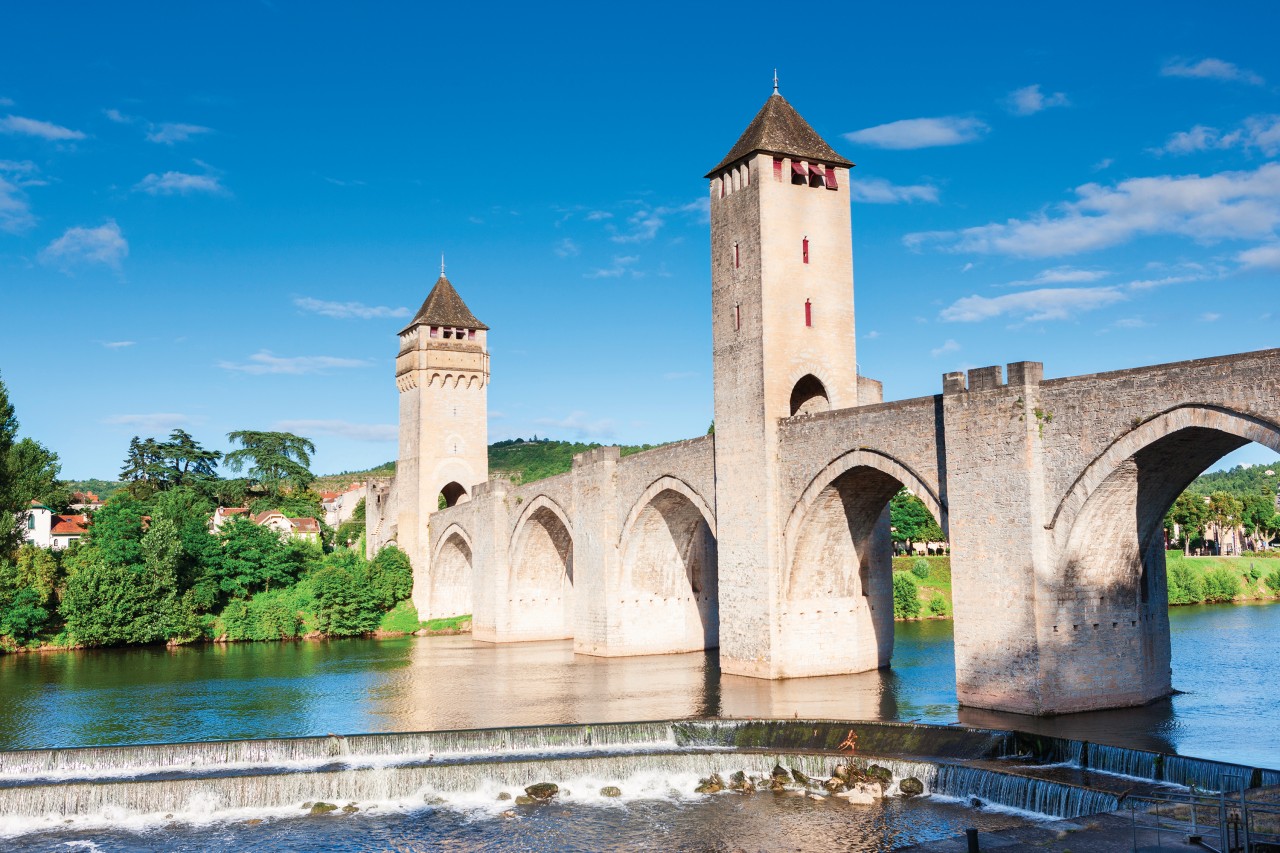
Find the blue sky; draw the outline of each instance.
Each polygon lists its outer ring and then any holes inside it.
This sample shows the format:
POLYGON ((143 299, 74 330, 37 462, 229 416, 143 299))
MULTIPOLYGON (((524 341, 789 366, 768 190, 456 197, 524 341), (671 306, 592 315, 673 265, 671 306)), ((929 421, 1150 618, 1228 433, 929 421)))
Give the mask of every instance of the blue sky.
MULTIPOLYGON (((783 94, 836 149, 853 161, 855 287, 861 372, 884 381, 889 399, 937 393, 945 370, 1039 359, 1052 377, 1277 346, 1280 315, 1280 10, 1268 3, 1061 4, 852 4, 800 13, 773 4, 604 6, 272 3, 10 4, 0 62, 0 292, 4 297, 0 368, 26 433, 59 452, 67 477, 115 476, 131 435, 159 435, 178 425, 220 450, 230 429, 292 429, 317 441, 316 470, 356 469, 395 457, 394 335, 434 282, 443 251, 451 280, 492 331, 491 439, 537 435, 639 444, 702 434, 711 418, 710 310, 706 171, 726 153, 767 96, 776 65, 783 94)), ((1275 458, 1256 447, 1233 460, 1275 458)))

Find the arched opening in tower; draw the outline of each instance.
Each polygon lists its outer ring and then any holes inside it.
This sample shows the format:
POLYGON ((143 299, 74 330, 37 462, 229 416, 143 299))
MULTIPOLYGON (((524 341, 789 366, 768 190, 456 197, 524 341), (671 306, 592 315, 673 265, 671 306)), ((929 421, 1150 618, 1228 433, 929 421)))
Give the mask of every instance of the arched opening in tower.
POLYGON ((547 506, 541 506, 526 517, 518 533, 512 561, 509 591, 513 627, 512 636, 527 640, 572 638, 573 634, 573 544, 571 535, 559 514, 547 506))
POLYGON ((821 381, 811 374, 806 374, 794 385, 790 398, 790 412, 791 416, 827 411, 831 408, 825 387, 821 381))
POLYGON ((430 568, 430 593, 428 618, 435 619, 472 613, 472 550, 463 537, 455 532, 449 536, 439 550, 436 558, 430 568))
POLYGON ((470 499, 465 487, 455 481, 449 483, 442 488, 438 496, 437 504, 439 509, 449 508, 470 499))
POLYGON ((675 489, 664 489, 650 499, 626 532, 622 550, 623 589, 622 594, 623 626, 632 633, 622 645, 639 653, 671 653, 717 648, 719 644, 717 542, 706 517, 690 498, 675 489))
MULTIPOLYGON (((1143 425, 1146 443, 1127 455, 1112 453, 1095 460, 1055 515, 1051 540, 1057 554, 1043 627, 1045 689, 1068 709, 1096 707, 1101 695, 1109 706, 1140 704, 1171 694, 1177 665, 1170 634, 1172 619, 1192 619, 1187 610, 1171 616, 1170 605, 1266 595, 1266 572, 1255 577, 1199 556, 1229 556, 1270 549, 1280 534, 1276 493, 1280 464, 1263 465, 1251 473, 1238 472, 1239 483, 1216 490, 1211 481, 1188 490, 1198 476, 1253 440, 1280 454, 1280 430, 1246 415, 1206 409, 1191 416, 1205 425, 1182 427, 1167 415, 1143 425)), ((1269 455, 1257 448, 1253 456, 1269 455)))
MULTIPOLYGON (((864 672, 889 666, 894 648, 895 586, 890 502, 905 486, 898 478, 872 467, 855 466, 832 479, 811 502, 795 535, 793 551, 783 589, 783 624, 793 626, 784 632, 783 643, 795 646, 789 659, 810 662, 798 667, 797 675, 809 675, 864 672), (804 648, 816 641, 819 648, 804 648)), ((911 585, 898 594, 916 598, 920 605, 917 615, 928 615, 927 607, 913 579, 904 578, 898 583, 911 585)))

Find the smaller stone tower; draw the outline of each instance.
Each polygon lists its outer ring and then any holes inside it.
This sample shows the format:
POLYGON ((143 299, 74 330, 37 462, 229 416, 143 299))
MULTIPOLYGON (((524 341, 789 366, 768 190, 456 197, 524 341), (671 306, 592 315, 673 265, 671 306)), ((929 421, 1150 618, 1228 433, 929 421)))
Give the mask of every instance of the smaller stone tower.
POLYGON ((487 434, 487 389, 490 373, 486 336, 489 328, 474 317, 443 271, 418 312, 399 334, 400 347, 396 361, 396 382, 400 395, 399 428, 399 452, 393 493, 394 509, 390 516, 396 526, 396 544, 411 557, 415 577, 413 599, 424 619, 440 615, 431 601, 427 524, 442 498, 447 507, 469 499, 475 485, 488 479, 487 434))

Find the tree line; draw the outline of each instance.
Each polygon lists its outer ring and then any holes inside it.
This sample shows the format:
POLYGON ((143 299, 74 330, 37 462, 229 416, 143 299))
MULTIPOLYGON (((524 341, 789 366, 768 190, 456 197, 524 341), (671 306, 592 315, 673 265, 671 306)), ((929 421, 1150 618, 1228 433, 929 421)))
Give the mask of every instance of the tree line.
POLYGON ((406 554, 387 547, 371 562, 359 552, 335 546, 327 527, 320 543, 288 539, 243 517, 235 517, 214 533, 209 521, 217 504, 248 504, 253 512, 276 508, 288 515, 322 518, 319 496, 310 491, 312 441, 287 433, 236 430, 227 437, 240 446, 225 455, 203 447, 184 431, 175 429, 167 439, 136 437, 130 442, 121 474, 127 485, 93 513, 83 540, 60 552, 22 543, 24 516, 32 498, 58 511, 70 502, 56 455, 32 439, 17 439, 19 425, 4 385, 0 380, 0 650, 43 644, 66 647, 105 646, 138 643, 284 639, 310 635, 355 636, 376 630, 384 614, 411 595, 413 573, 406 554), (220 478, 218 465, 246 475, 235 479, 220 478))

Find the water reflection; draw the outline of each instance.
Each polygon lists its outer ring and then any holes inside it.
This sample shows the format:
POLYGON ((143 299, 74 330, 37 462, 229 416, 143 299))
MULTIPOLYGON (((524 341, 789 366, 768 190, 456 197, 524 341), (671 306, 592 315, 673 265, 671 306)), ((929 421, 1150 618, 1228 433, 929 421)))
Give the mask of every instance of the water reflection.
POLYGON ((720 674, 716 653, 630 658, 575 657, 570 641, 501 645, 475 643, 467 636, 133 649, 0 657, 0 748, 18 748, 545 724, 622 721, 710 715, 884 719, 1022 729, 1088 740, 1280 767, 1280 748, 1259 727, 1280 717, 1280 700, 1272 688, 1280 682, 1280 659, 1263 651, 1280 631, 1280 606, 1176 608, 1171 614, 1175 685, 1187 693, 1143 708, 1044 719, 957 708, 951 622, 937 621, 898 625, 892 670, 854 675, 770 682, 720 674))

